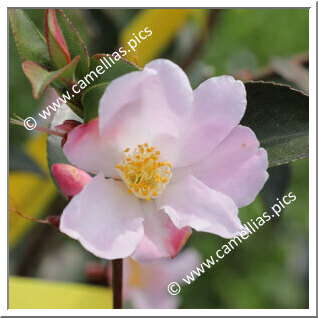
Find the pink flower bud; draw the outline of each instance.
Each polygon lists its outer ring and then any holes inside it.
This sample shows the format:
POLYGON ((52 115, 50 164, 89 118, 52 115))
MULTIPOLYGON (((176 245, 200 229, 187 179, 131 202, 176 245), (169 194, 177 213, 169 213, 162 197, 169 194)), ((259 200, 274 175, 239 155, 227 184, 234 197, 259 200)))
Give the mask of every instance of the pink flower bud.
POLYGON ((70 198, 78 194, 91 179, 91 176, 85 172, 73 166, 67 164, 61 163, 57 163, 52 166, 52 171, 53 175, 59 186, 64 195, 70 198))
POLYGON ((73 120, 66 120, 62 123, 64 124, 56 125, 55 128, 60 130, 62 131, 69 132, 77 126, 81 124, 79 121, 73 120))
POLYGON ((57 68, 61 68, 70 63, 71 61, 71 57, 68 48, 57 20, 55 10, 53 9, 47 9, 45 15, 45 33, 48 49, 50 56, 57 68))

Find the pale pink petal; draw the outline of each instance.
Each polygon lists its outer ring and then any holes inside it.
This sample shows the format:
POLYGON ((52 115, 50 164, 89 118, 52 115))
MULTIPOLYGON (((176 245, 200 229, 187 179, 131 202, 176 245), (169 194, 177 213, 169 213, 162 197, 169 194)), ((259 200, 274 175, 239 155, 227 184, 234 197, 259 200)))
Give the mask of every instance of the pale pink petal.
POLYGON ((166 272, 166 285, 173 281, 178 282, 180 285, 183 281, 181 280, 194 269, 202 262, 201 257, 195 249, 188 248, 178 254, 176 258, 169 262, 166 259, 162 261, 162 265, 166 272))
POLYGON ((65 209, 61 217, 60 230, 64 233, 73 238, 80 241, 84 248, 99 257, 109 259, 123 258, 131 255, 139 243, 143 236, 143 219, 140 212, 141 208, 138 200, 132 195, 127 195, 127 189, 122 182, 104 178, 102 174, 98 174, 78 195, 74 197, 65 209))
POLYGON ((100 119, 100 129, 102 136, 108 140, 115 140, 124 147, 134 148, 141 143, 147 142, 152 146, 158 147, 164 155, 166 155, 164 147, 161 142, 161 138, 172 137, 176 139, 180 137, 180 125, 183 125, 184 119, 188 114, 192 103, 192 93, 190 85, 184 73, 178 66, 167 60, 158 60, 150 63, 142 71, 129 73, 113 81, 107 88, 100 101, 99 113, 100 119))
POLYGON ((72 197, 79 193, 87 183, 91 181, 92 177, 84 171, 81 170, 71 165, 62 163, 57 163, 52 166, 52 171, 53 175, 61 190, 66 197, 72 197))
POLYGON ((94 119, 88 123, 80 125, 73 129, 68 135, 67 140, 63 148, 64 153, 69 161, 81 169, 94 174, 101 172, 103 172, 104 176, 109 177, 118 178, 118 174, 115 167, 121 159, 120 150, 116 143, 102 140, 99 132, 98 119, 94 119))
POLYGON ((254 133, 250 128, 242 126, 237 126, 231 132, 224 141, 223 141, 201 162, 190 168, 187 172, 192 174, 208 186, 216 190, 225 194, 233 199, 237 206, 241 207, 249 204, 254 201, 256 196, 263 187, 268 177, 267 169, 268 165, 267 153, 263 148, 259 148, 259 142, 254 133))
POLYGON ((202 231, 212 233, 227 238, 231 238, 239 234, 241 230, 246 229, 242 226, 238 216, 238 209, 231 198, 210 188, 194 177, 190 175, 178 182, 168 185, 166 189, 156 201, 157 209, 163 209, 169 215, 176 227, 181 228, 189 226, 198 231, 202 231))
POLYGON ((154 259, 164 257, 175 257, 191 235, 191 228, 187 227, 180 229, 176 228, 176 227, 164 211, 158 211, 155 205, 154 201, 148 202, 141 200, 141 204, 143 208, 144 216, 144 232, 145 236, 137 248, 132 257, 139 262, 148 262, 154 259))
POLYGON ((192 249, 187 249, 172 260, 167 258, 158 260, 145 265, 135 262, 130 259, 126 259, 124 265, 124 283, 125 299, 131 301, 134 308, 177 308, 179 303, 179 297, 170 295, 167 290, 168 284, 172 282, 178 282, 181 286, 183 277, 188 274, 200 264, 200 257, 196 251, 192 249), (177 298, 177 302, 173 300, 177 298))
POLYGON ((159 59, 152 61, 145 65, 145 70, 149 69, 157 71, 157 76, 160 80, 162 91, 166 98, 170 108, 175 113, 180 116, 187 114, 190 110, 193 100, 193 92, 189 80, 187 76, 181 68, 176 64, 168 60, 164 59, 159 59))
POLYGON ((134 252, 131 257, 135 260, 142 263, 147 263, 152 261, 152 260, 164 257, 166 257, 169 255, 163 255, 158 249, 158 248, 148 237, 144 236, 134 252))
POLYGON ((183 141, 180 147, 179 152, 178 163, 174 166, 186 166, 195 163, 203 158, 215 148, 230 132, 240 121, 245 111, 246 105, 246 91, 243 83, 229 76, 222 76, 209 79, 202 83, 194 92, 194 97, 193 110, 183 136, 183 141))

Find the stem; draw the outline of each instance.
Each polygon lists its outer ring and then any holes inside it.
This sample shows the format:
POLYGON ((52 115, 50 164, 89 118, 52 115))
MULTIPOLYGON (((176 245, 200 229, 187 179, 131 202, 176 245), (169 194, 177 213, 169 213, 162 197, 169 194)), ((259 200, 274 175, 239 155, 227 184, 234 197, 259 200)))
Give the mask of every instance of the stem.
POLYGON ((113 308, 116 309, 122 309, 122 295, 123 275, 123 259, 114 259, 116 260, 112 260, 112 277, 113 297, 113 308))

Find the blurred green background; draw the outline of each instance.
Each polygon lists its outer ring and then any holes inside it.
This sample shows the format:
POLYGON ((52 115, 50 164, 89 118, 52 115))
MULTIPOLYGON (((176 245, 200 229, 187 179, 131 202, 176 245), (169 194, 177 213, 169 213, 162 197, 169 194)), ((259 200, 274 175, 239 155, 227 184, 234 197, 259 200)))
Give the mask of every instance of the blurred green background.
MULTIPOLYGON (((69 9, 65 11, 87 44, 90 53, 111 53, 129 38, 134 31, 149 26, 153 33, 150 43, 142 45, 135 58, 141 66, 150 59, 158 57, 168 58, 183 67, 189 76, 194 88, 206 78, 223 74, 230 74, 242 80, 262 79, 285 83, 306 92, 308 82, 299 80, 300 77, 275 62, 278 58, 298 66, 299 71, 308 75, 309 21, 309 9, 222 9, 218 10, 188 9, 146 9, 142 10, 132 9, 69 9)), ((243 222, 260 215, 285 193, 292 191, 298 199, 282 211, 281 217, 263 226, 259 231, 190 286, 185 286, 180 295, 182 299, 181 308, 308 308, 308 181, 309 175, 308 158, 287 165, 270 169, 270 178, 265 188, 254 203, 240 210, 240 216, 243 222)), ((101 262, 85 250, 76 242, 64 236, 52 228, 42 225, 35 225, 10 213, 10 275, 33 277, 51 280, 92 284, 85 274, 85 265, 91 261, 101 262)), ((10 170, 9 183, 10 205, 15 206, 28 215, 38 217, 61 213, 67 202, 56 190, 47 172, 45 136, 28 132, 22 128, 10 125, 9 137, 10 155, 10 170)), ((44 100, 37 101, 32 97, 30 85, 22 71, 19 57, 10 29, 9 44, 9 117, 16 113, 22 117, 31 116, 46 105, 44 100)), ((186 245, 196 248, 204 259, 215 253, 226 241, 216 236, 195 232, 186 245)), ((44 30, 44 9, 41 16, 38 9, 29 9, 28 12, 39 29, 44 30)))

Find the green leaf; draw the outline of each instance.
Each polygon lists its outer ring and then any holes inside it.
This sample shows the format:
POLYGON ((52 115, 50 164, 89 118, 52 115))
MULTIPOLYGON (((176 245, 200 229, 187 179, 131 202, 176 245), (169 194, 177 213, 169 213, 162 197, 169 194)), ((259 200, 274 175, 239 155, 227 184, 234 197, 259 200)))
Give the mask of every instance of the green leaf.
POLYGON ((58 69, 63 67, 71 62, 71 59, 69 51, 64 39, 62 32, 57 22, 55 11, 55 9, 47 9, 45 15, 45 34, 48 48, 50 56, 55 65, 58 69))
MULTIPOLYGON (((9 101, 10 99, 9 115, 10 119, 14 114, 19 114, 22 118, 26 118, 36 111, 40 105, 39 100, 35 100, 32 94, 28 80, 23 72, 21 66, 21 62, 14 39, 11 33, 9 35, 9 80, 9 101)), ((19 129, 14 125, 9 125, 9 143, 17 145, 18 144, 23 144, 33 134, 26 134, 24 129, 19 129)))
POLYGON ((279 84, 260 82, 247 82, 245 85, 247 92, 247 109, 241 124, 249 127, 254 131, 262 146, 267 150, 269 159, 269 166, 275 166, 285 164, 298 159, 308 156, 309 146, 308 133, 309 135, 309 100, 308 96, 299 91, 292 89, 288 86, 279 84))
MULTIPOLYGON (((115 61, 114 57, 109 54, 96 54, 91 57, 91 67, 90 65, 91 76, 94 80, 94 85, 99 83, 110 82, 118 77, 124 75, 133 71, 138 71, 140 70, 137 66, 130 62, 122 58, 118 61, 115 61), (104 70, 104 74, 98 74, 96 68, 99 67, 99 70, 104 70), (93 71, 96 74, 92 74, 93 71), (113 65, 112 60, 114 63, 113 65)), ((101 73, 103 71, 98 71, 101 73)))
MULTIPOLYGON (((49 135, 47 139, 47 153, 48 167, 52 176, 52 166, 54 163, 65 163, 70 164, 70 163, 65 156, 62 149, 61 144, 61 138, 57 136, 49 135)), ((66 105, 62 105, 54 114, 50 123, 50 129, 55 129, 55 126, 61 124, 66 120, 74 120, 82 122, 82 119, 78 116, 68 107, 66 105)), ((55 181, 53 175, 52 177, 55 183, 55 181)))
POLYGON ((28 155, 23 149, 24 148, 14 146, 10 146, 9 153, 9 167, 10 171, 26 171, 35 173, 43 177, 46 177, 45 173, 39 165, 35 162, 33 158, 28 155))
POLYGON ((51 84, 57 79, 63 79, 72 77, 75 71, 76 66, 80 57, 74 58, 72 62, 64 67, 56 71, 50 72, 38 64, 31 61, 27 61, 22 64, 23 71, 29 80, 32 86, 33 94, 34 98, 38 99, 43 93, 47 87, 51 84))
POLYGON ((45 13, 46 9, 36 9, 30 8, 32 9, 24 9, 24 11, 29 17, 32 21, 36 27, 45 38, 44 29, 45 31, 45 13))
POLYGON ((101 98, 105 90, 108 85, 108 83, 101 83, 91 87, 86 90, 85 91, 82 97, 82 104, 84 108, 84 121, 87 122, 97 117, 98 117, 98 111, 100 98, 101 98))
POLYGON ((57 20, 62 32, 69 51, 72 58, 79 55, 81 57, 76 70, 76 75, 78 78, 82 78, 88 73, 90 65, 90 61, 88 51, 86 46, 79 33, 70 20, 66 15, 61 9, 55 9, 57 20))
POLYGON ((13 34, 18 50, 20 56, 22 60, 27 60, 34 61, 40 64, 48 66, 51 64, 49 55, 45 40, 43 36, 39 31, 26 13, 23 9, 10 9, 9 13, 13 34))

